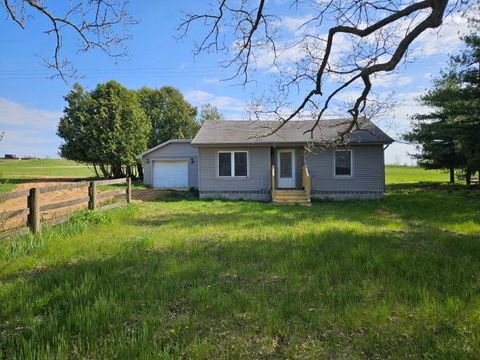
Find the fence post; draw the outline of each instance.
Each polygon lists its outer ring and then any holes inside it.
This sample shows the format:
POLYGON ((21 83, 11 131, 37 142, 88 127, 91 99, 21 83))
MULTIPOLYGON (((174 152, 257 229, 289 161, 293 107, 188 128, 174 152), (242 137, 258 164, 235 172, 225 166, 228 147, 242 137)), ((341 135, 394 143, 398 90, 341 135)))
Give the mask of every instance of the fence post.
POLYGON ((131 201, 131 177, 127 177, 126 182, 127 182, 126 199, 127 203, 130 203, 131 201))
POLYGON ((88 208, 90 210, 95 210, 96 206, 96 183, 95 181, 91 181, 89 184, 88 193, 89 197, 88 208))
POLYGON ((29 214, 27 219, 29 228, 31 232, 35 235, 39 234, 41 230, 40 223, 40 198, 39 200, 40 190, 37 188, 31 188, 30 191, 27 202, 28 202, 29 214))

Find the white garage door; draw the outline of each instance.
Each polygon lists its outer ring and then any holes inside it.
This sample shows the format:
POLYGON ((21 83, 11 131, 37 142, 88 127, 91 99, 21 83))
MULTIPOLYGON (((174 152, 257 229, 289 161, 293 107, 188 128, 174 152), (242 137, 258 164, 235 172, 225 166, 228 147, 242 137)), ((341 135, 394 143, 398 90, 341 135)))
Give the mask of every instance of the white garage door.
POLYGON ((179 188, 188 187, 188 161, 154 161, 153 174, 153 186, 157 188, 179 188))

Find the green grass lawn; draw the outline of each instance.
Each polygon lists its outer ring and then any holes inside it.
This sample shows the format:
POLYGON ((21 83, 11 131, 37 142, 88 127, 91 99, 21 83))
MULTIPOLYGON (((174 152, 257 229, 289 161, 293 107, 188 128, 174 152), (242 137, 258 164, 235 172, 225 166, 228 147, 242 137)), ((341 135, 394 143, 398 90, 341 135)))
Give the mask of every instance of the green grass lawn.
POLYGON ((310 207, 286 206, 249 202, 176 200, 144 203, 96 215, 84 216, 67 224, 47 229, 40 238, 24 237, 0 244, 0 358, 10 359, 47 358, 196 358, 200 359, 233 358, 252 358, 439 359, 477 359, 480 349, 480 191, 463 187, 403 185, 391 188, 382 201, 317 202, 310 207))
POLYGON ((385 176, 386 184, 392 184, 415 183, 424 182, 447 183, 449 182, 449 173, 443 170, 426 170, 418 167, 408 166, 387 165, 385 168, 385 176))

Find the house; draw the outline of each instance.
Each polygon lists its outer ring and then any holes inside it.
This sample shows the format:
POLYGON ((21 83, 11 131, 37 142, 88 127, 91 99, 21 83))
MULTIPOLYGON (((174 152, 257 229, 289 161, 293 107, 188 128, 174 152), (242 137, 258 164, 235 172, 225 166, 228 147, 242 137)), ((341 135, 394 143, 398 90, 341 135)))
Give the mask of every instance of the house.
POLYGON ((140 155, 144 163, 145 183, 155 187, 174 188, 197 187, 201 198, 245 199, 280 202, 309 202, 311 198, 347 199, 351 198, 372 199, 382 197, 385 189, 384 158, 384 146, 394 141, 369 120, 362 120, 359 128, 345 136, 341 146, 327 146, 340 138, 338 134, 348 126, 348 119, 321 120, 320 126, 310 133, 315 121, 291 121, 272 134, 272 130, 277 129, 279 123, 268 121, 208 121, 201 128, 193 140, 170 140, 140 155))

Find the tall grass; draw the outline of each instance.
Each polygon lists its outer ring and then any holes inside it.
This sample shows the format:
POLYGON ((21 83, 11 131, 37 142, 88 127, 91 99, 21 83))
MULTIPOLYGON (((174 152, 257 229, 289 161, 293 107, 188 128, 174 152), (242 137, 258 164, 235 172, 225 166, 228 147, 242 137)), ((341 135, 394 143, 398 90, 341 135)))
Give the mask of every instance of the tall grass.
POLYGON ((480 217, 477 207, 480 191, 437 187, 427 191, 422 187, 397 187, 389 190, 383 201, 316 202, 309 208, 245 202, 181 200, 146 203, 109 212, 109 221, 79 220, 47 230, 41 238, 25 237, 3 244, 0 259, 0 350, 4 358, 367 358, 446 358, 476 358, 480 351, 480 217))

